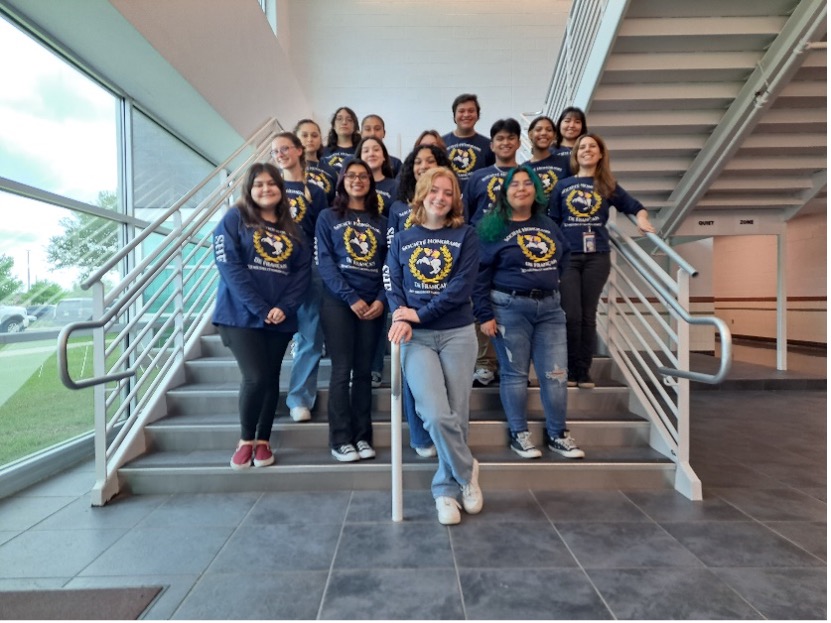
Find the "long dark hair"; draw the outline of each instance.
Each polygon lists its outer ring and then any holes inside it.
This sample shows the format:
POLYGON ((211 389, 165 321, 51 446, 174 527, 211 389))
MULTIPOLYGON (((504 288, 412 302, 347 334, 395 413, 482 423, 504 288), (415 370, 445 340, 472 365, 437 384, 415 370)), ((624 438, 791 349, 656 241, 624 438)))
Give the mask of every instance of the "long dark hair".
POLYGON ((285 232, 295 239, 300 239, 300 233, 297 226, 292 218, 290 207, 285 188, 285 184, 279 169, 271 163, 255 163, 248 169, 241 196, 235 205, 239 210, 244 224, 248 227, 252 228, 264 226, 275 227, 285 232), (281 198, 275 209, 277 223, 271 223, 263 219, 260 214, 259 208, 254 201, 251 194, 255 178, 265 172, 276 182, 281 194, 281 198))
POLYGON ((509 170, 505 177, 492 210, 482 218, 477 227, 477 231, 481 240, 488 242, 492 242, 500 238, 507 231, 513 210, 508 201, 507 195, 509 186, 515 176, 519 172, 527 173, 535 188, 535 199, 532 208, 532 215, 545 214, 547 210, 548 204, 542 183, 534 170, 527 164, 523 164, 509 170))
POLYGON ((564 109, 559 116, 554 126, 556 139, 555 140, 555 145, 558 149, 564 139, 561 133, 560 128, 563 119, 569 114, 575 114, 579 116, 581 121, 581 134, 585 134, 588 133, 588 127, 585 113, 580 108, 571 106, 564 109))
POLYGON ((376 185, 369 164, 357 158, 349 161, 341 170, 339 174, 336 186, 335 197, 332 204, 333 209, 339 218, 345 217, 348 210, 349 196, 345 189, 345 176, 348 170, 357 165, 363 167, 369 177, 369 191, 366 196, 364 204, 364 208, 367 213, 373 217, 380 216, 380 204, 378 196, 376 192, 376 185))
POLYGON ((327 140, 327 147, 335 150, 338 146, 338 136, 335 127, 336 118, 339 112, 346 111, 352 118, 354 128, 351 140, 353 149, 361 139, 359 128, 359 122, 356 114, 351 108, 343 106, 337 109, 332 116, 330 124, 330 129, 327 140))
POLYGON ((414 162, 419 152, 426 149, 430 151, 436 161, 436 166, 450 168, 451 166, 449 159, 445 150, 433 145, 418 145, 413 150, 405 159, 403 163, 399 174, 398 195, 399 200, 408 204, 412 202, 414 196, 416 184, 416 180, 414 172, 414 162))
POLYGON ((363 145, 369 141, 373 141, 379 144, 383 152, 384 160, 381 167, 381 171, 385 178, 394 178, 390 156, 388 151, 382 139, 375 137, 367 137, 361 139, 355 147, 355 154, 356 158, 360 159, 363 145))

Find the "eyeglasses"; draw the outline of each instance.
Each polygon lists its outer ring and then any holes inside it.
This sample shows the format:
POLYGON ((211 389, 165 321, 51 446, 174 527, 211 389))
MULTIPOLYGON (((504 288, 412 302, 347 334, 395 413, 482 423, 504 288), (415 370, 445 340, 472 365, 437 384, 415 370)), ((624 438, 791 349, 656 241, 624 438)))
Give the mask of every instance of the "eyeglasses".
POLYGON ((344 174, 344 179, 348 181, 353 182, 356 180, 361 180, 359 181, 365 182, 369 180, 369 175, 364 173, 360 174, 350 173, 345 175, 344 174))
POLYGON ((291 146, 284 146, 277 149, 272 149, 270 153, 271 153, 272 157, 276 156, 279 152, 280 155, 286 155, 295 147, 291 146))

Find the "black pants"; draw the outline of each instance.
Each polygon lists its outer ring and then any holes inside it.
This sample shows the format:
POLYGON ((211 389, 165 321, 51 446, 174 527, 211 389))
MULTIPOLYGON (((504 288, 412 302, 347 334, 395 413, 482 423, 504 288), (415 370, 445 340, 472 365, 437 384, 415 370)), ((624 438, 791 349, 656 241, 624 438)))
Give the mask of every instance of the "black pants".
POLYGON ((238 363, 242 376, 239 394, 239 406, 242 440, 269 440, 279 398, 279 379, 282 361, 293 334, 272 330, 243 328, 224 326, 218 327, 223 344, 231 350, 238 363))
POLYGON ((325 287, 321 309, 321 320, 327 351, 331 359, 331 374, 329 388, 328 413, 330 446, 334 447, 365 441, 372 444, 371 408, 372 404, 371 370, 375 350, 385 319, 383 314, 374 320, 360 320, 347 304, 334 296, 325 287))
POLYGON ((566 314, 568 359, 569 375, 576 378, 590 370, 596 345, 596 315, 600 296, 610 273, 610 253, 572 253, 569 264, 562 276, 560 285, 561 303, 566 314))

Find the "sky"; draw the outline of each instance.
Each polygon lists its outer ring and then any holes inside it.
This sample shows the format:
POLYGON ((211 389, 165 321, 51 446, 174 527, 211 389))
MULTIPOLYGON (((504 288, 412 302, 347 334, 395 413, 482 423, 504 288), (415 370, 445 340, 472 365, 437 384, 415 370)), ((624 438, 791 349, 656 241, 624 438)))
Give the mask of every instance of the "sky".
MULTIPOLYGON (((4 20, 0 19, 0 81, 5 86, 0 93, 0 176, 94 205, 101 190, 115 191, 117 186, 117 167, 116 98, 4 20)), ((49 279, 68 289, 78 277, 74 270, 53 271, 46 260, 46 249, 50 237, 61 233, 60 219, 69 215, 70 211, 0 192, 0 252, 14 257, 16 277, 26 285, 28 280, 49 279)))

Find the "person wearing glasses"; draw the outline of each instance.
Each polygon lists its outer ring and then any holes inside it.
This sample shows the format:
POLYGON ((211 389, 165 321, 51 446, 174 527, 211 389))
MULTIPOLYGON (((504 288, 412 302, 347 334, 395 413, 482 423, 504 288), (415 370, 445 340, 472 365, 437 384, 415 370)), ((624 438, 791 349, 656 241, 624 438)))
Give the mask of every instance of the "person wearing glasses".
POLYGON ((386 238, 386 219, 380 215, 374 179, 369 165, 361 160, 353 160, 344 167, 337 184, 334 205, 321 213, 316 224, 316 259, 324 286, 321 317, 325 341, 332 365, 329 389, 328 411, 331 454, 338 461, 349 462, 374 458, 371 415, 372 392, 371 379, 372 360, 384 321, 386 297, 382 281, 382 269, 387 247, 386 238))
MULTIPOLYGON (((298 330, 294 337, 294 347, 292 353, 292 364, 288 395, 286 400, 292 420, 299 422, 310 421, 317 395, 318 370, 323 348, 323 334, 320 325, 320 312, 322 285, 318 271, 314 267, 310 286, 304 295, 304 300, 297 313, 298 330)), ((272 158, 283 174, 286 192, 292 216, 309 242, 309 246, 313 246, 316 221, 320 212, 327 208, 326 196, 323 190, 311 182, 307 173, 303 145, 294 133, 282 132, 272 142, 272 158)))
POLYGON ((438 466, 431 485, 439 522, 444 525, 458 524, 461 520, 459 496, 466 513, 478 514, 483 508, 483 495, 478 481, 479 467, 467 444, 471 387, 469 380, 473 372, 477 346, 471 300, 479 262, 479 245, 474 229, 465 224, 456 176, 449 168, 436 167, 422 174, 416 185, 411 226, 395 235, 386 263, 389 279, 385 282, 394 319, 388 335, 391 341, 401 345, 403 371, 414 397, 416 409, 436 447, 438 466))
POLYGON ((270 163, 258 163, 251 166, 246 175, 241 199, 223 217, 213 234, 213 253, 220 278, 213 318, 224 345, 229 348, 237 361, 242 375, 239 394, 240 439, 230 462, 231 469, 240 470, 271 465, 276 462, 269 442, 279 396, 279 378, 284 354, 297 326, 296 314, 309 284, 312 249, 293 219, 283 180, 278 169, 270 163))
POLYGON ((500 378, 500 396, 510 432, 509 448, 523 458, 539 458, 542 454, 533 442, 527 419, 528 380, 531 360, 537 373, 545 420, 545 441, 550 450, 568 458, 583 458, 584 454, 566 429, 567 385, 566 318, 560 304, 560 276, 568 262, 569 250, 561 231, 546 214, 547 199, 539 178, 527 163, 508 171, 494 207, 480 222, 477 229, 481 246, 479 272, 474 298, 474 308, 483 333, 493 340, 499 364, 500 378))
POLYGON ((361 138, 358 128, 358 118, 355 112, 349 107, 341 107, 336 110, 331 120, 331 126, 328 134, 326 147, 324 149, 323 159, 325 163, 339 173, 345 161, 354 155, 356 146, 361 138))

